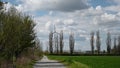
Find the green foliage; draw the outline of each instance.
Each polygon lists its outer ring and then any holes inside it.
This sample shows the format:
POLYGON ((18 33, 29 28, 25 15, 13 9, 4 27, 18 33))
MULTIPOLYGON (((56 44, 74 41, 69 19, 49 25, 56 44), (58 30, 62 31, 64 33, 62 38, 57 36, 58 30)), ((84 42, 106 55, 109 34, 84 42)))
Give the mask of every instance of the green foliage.
POLYGON ((35 38, 34 27, 35 25, 31 17, 24 14, 18 11, 13 7, 10 7, 8 11, 4 11, 0 12, 0 60, 1 58, 0 62, 1 60, 10 61, 16 61, 16 60, 21 54, 21 53, 26 51, 30 49, 35 47, 35 38))
POLYGON ((119 60, 120 57, 118 56, 47 56, 51 59, 62 61, 65 63, 69 64, 68 67, 69 68, 119 68, 120 66, 120 62, 119 64, 120 58, 119 60), (84 67, 81 67, 82 66, 84 67))

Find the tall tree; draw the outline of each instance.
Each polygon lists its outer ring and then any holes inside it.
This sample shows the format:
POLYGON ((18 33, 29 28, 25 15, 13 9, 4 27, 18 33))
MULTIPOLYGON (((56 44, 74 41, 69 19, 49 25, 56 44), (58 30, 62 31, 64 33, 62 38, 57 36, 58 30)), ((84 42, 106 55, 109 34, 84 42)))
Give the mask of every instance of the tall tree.
POLYGON ((120 35, 118 38, 118 44, 117 49, 119 56, 120 54, 120 35))
POLYGON ((53 36, 53 42, 55 43, 53 43, 55 47, 53 48, 56 50, 54 50, 57 55, 59 52, 59 34, 60 33, 56 32, 56 28, 54 24, 53 36))
POLYGON ((56 54, 60 53, 59 52, 59 42, 58 44, 59 40, 58 37, 59 37, 57 33, 56 34, 55 40, 56 50, 56 54))
POLYGON ((63 37, 63 31, 61 29, 60 36, 60 52, 62 55, 63 51, 63 44, 64 46, 63 37))
POLYGON ((70 53, 72 55, 74 51, 74 46, 75 42, 74 35, 71 31, 71 34, 69 36, 69 41, 70 53))
POLYGON ((53 35, 52 30, 49 34, 49 51, 52 55, 53 51, 53 35))
POLYGON ((107 36, 106 44, 107 46, 107 53, 110 54, 111 52, 111 35, 108 31, 107 36))
POLYGON ((35 26, 33 21, 31 17, 23 14, 18 11, 13 7, 12 7, 8 9, 9 10, 4 13, 0 13, 0 36, 2 36, 2 38, 0 40, 0 48, 2 48, 2 50, 0 49, 1 50, 0 57, 1 57, 8 61, 11 60, 9 61, 13 61, 13 56, 16 60, 21 54, 21 53, 30 48, 34 47, 35 41, 34 43, 35 38, 34 27, 35 26))
POLYGON ((114 49, 114 54, 117 54, 117 43, 116 45, 117 40, 115 36, 114 40, 114 44, 113 51, 114 49))
POLYGON ((96 39, 96 46, 98 54, 100 54, 100 48, 101 50, 100 45, 101 47, 100 35, 99 31, 97 31, 96 34, 97 38, 96 39))
POLYGON ((91 37, 90 41, 91 45, 91 51, 93 55, 94 53, 94 32, 91 32, 91 37))

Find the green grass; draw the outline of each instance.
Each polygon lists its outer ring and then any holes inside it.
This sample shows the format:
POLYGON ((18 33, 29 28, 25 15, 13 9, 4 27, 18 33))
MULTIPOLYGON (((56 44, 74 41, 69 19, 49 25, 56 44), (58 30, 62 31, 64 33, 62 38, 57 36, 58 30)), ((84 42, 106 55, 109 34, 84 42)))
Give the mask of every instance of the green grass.
POLYGON ((120 68, 120 56, 47 56, 51 59, 57 60, 62 61, 64 62, 62 63, 68 64, 68 68, 120 68))

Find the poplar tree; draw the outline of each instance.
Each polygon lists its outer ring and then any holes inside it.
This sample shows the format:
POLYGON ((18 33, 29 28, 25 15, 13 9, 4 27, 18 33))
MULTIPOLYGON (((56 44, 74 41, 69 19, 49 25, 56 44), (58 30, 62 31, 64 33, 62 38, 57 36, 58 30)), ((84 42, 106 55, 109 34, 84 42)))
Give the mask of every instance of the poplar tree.
POLYGON ((106 46, 107 44, 107 53, 110 54, 111 52, 111 36, 109 32, 107 34, 106 46))
POLYGON ((74 35, 71 31, 71 34, 69 36, 69 41, 70 53, 72 55, 74 51, 74 46, 75 42, 74 35))
POLYGON ((114 54, 117 54, 117 43, 116 45, 117 40, 115 36, 114 40, 114 44, 113 51, 114 49, 114 54))
POLYGON ((49 34, 49 51, 52 55, 53 51, 53 35, 52 30, 49 34))
POLYGON ((98 30, 96 33, 97 38, 96 39, 96 46, 98 54, 100 54, 101 44, 100 38, 100 34, 98 30))
POLYGON ((63 48, 64 44, 63 39, 63 31, 61 29, 60 36, 60 51, 61 55, 63 52, 63 48))
POLYGON ((91 37, 90 41, 91 45, 91 51, 93 55, 94 53, 94 32, 91 32, 91 37))

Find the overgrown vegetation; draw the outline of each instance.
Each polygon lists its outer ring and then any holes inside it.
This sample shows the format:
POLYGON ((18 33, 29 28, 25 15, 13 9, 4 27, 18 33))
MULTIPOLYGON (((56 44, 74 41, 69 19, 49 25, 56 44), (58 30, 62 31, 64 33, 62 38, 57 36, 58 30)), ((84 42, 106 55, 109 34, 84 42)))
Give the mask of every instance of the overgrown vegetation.
POLYGON ((35 26, 33 19, 29 16, 18 11, 16 8, 12 7, 6 10, 3 8, 1 8, 5 5, 4 4, 3 2, 0 2, 0 8, 1 6, 0 13, 0 68, 11 68, 15 67, 20 68, 31 68, 29 67, 21 67, 19 66, 23 66, 27 65, 26 66, 32 62, 40 57, 42 52, 41 49, 40 45, 41 45, 37 38, 36 37, 34 30, 34 26, 35 26))

